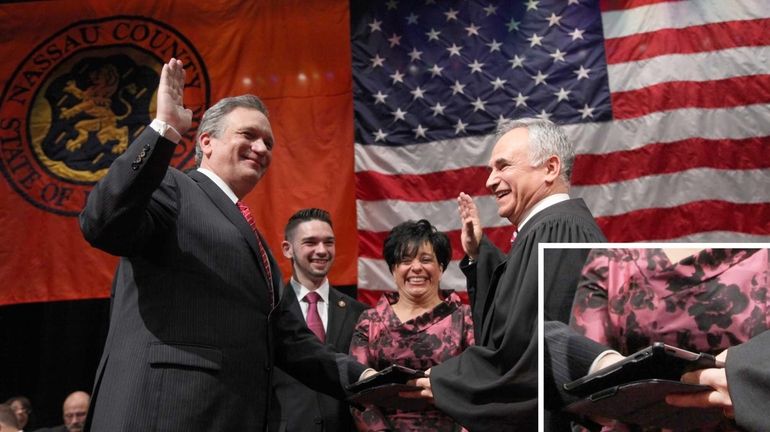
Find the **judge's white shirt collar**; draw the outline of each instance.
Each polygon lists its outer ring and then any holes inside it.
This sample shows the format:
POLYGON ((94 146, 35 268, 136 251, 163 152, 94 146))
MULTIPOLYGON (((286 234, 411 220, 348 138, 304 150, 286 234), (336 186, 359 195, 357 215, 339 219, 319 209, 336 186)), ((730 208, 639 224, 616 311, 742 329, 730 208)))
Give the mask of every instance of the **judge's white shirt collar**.
POLYGON ((569 195, 565 193, 559 193, 550 195, 542 199, 533 206, 524 214, 522 218, 522 222, 517 226, 517 230, 521 231, 523 227, 534 215, 543 210, 549 207, 559 203, 570 199, 569 195))
POLYGON ((219 176, 212 171, 205 168, 198 168, 197 170, 208 177, 229 197, 233 203, 237 203, 238 199, 234 192, 231 189, 219 176))

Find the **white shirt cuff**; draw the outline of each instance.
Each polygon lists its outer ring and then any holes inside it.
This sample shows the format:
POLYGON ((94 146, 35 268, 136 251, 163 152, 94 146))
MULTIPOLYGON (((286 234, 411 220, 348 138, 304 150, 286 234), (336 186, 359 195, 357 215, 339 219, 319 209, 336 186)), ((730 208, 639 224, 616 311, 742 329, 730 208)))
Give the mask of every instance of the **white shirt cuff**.
POLYGON ((616 354, 621 355, 620 353, 614 350, 607 350, 598 355, 591 364, 588 372, 589 374, 595 372, 597 365, 600 361, 601 360, 608 355, 612 354, 616 354))
POLYGON ((371 368, 366 368, 362 373, 359 378, 359 381, 365 378, 365 376, 371 372, 373 373, 377 373, 377 371, 375 369, 371 368))
POLYGON ((160 120, 156 118, 151 122, 150 127, 160 134, 160 135, 176 144, 180 141, 182 137, 176 129, 172 126, 164 121, 160 120))

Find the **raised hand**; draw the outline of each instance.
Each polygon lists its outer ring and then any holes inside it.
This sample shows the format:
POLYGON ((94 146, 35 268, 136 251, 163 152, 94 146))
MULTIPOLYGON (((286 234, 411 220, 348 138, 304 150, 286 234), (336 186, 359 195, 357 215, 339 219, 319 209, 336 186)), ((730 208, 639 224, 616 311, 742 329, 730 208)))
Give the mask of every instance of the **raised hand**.
POLYGON ((192 111, 184 107, 183 99, 185 79, 185 73, 182 61, 177 59, 172 58, 168 63, 163 65, 157 95, 157 113, 156 117, 174 127, 181 136, 190 128, 192 121, 192 111))
POLYGON ((461 220, 461 241, 464 252, 472 259, 477 259, 479 251, 479 246, 482 235, 482 228, 477 208, 473 200, 468 194, 461 192, 457 199, 458 203, 458 210, 461 220))

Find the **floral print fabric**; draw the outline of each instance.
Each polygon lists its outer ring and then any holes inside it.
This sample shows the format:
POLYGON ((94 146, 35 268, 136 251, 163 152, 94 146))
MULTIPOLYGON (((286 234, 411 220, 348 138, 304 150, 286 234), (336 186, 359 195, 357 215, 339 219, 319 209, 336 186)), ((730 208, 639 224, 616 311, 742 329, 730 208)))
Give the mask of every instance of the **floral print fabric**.
MULTIPOLYGON (((427 370, 449 358, 457 355, 474 343, 473 325, 469 306, 463 304, 455 293, 445 293, 443 301, 432 310, 410 320, 402 323, 390 306, 400 298, 396 292, 383 294, 375 308, 363 312, 354 331, 349 351, 358 361, 375 369, 380 370, 392 364, 397 364, 419 370, 427 370)), ((352 410, 357 427, 362 431, 453 431, 461 429, 450 417, 435 409, 413 412, 400 410, 369 407, 364 411, 352 410)))
POLYGON ((770 324, 767 301, 768 279, 768 249, 739 250, 723 249, 707 249, 673 263, 662 249, 594 249, 589 256, 576 294, 571 325, 590 338, 614 348, 626 356, 658 341, 695 351, 709 352, 715 354, 730 346, 741 343, 766 330, 770 324))

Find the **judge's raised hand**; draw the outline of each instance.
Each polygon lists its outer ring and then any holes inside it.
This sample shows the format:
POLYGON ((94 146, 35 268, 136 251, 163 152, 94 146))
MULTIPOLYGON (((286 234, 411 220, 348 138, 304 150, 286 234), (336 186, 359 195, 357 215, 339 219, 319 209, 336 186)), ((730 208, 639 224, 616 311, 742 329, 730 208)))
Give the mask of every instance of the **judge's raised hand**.
POLYGON ((457 198, 458 204, 458 210, 461 220, 461 242, 465 253, 473 260, 477 259, 479 252, 479 246, 482 235, 482 229, 480 219, 478 214, 478 210, 473 200, 468 194, 461 192, 457 198))
MULTIPOLYGON (((725 416, 732 418, 734 417, 734 408, 730 397, 725 368, 710 368, 689 372, 682 375, 681 381, 688 384, 695 384, 706 385, 712 387, 712 391, 684 394, 674 394, 666 396, 666 402, 671 405, 681 407, 712 408, 716 407, 723 409, 725 416)), ((717 356, 717 360, 724 363, 726 361, 728 350, 725 350, 717 356)))
POLYGON ((192 123, 192 111, 184 107, 183 99, 185 80, 185 73, 182 61, 173 58, 162 67, 157 99, 157 113, 156 118, 167 123, 175 129, 182 136, 190 127, 192 123))

